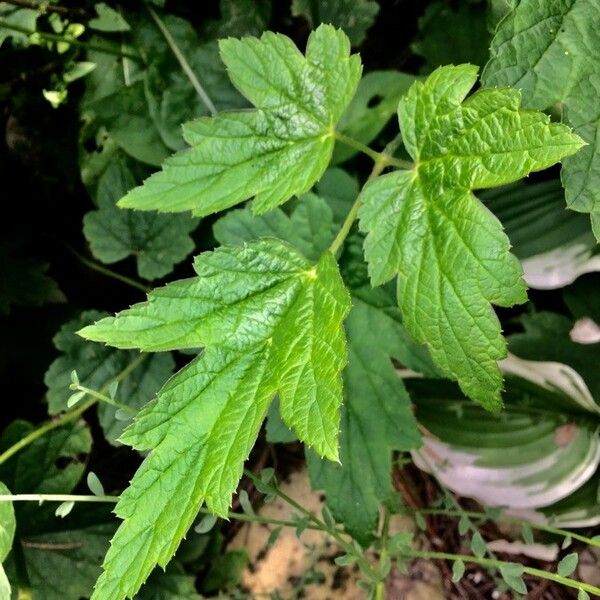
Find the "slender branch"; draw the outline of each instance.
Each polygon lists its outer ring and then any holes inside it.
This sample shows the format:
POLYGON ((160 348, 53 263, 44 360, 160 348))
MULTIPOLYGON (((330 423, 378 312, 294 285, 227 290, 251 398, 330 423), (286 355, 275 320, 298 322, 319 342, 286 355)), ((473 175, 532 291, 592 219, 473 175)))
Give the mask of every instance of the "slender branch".
POLYGON ((77 15, 83 17, 89 16, 88 14, 84 9, 67 7, 50 4, 46 2, 44 3, 39 3, 32 0, 2 0, 6 3, 17 7, 33 9, 38 11, 41 13, 56 13, 62 15, 77 15))
POLYGON ((110 269, 91 260, 80 254, 70 246, 66 246, 83 265, 95 271, 133 287, 146 293, 150 292, 150 288, 142 283, 110 269))
MULTIPOLYGON (((499 568, 513 563, 496 559, 486 558, 480 558, 470 555, 455 554, 442 552, 411 550, 410 557, 438 560, 447 560, 454 561, 459 560, 487 567, 499 568)), ((583 590, 589 593, 595 594, 600 596, 600 588, 593 585, 582 582, 540 569, 526 566, 522 566, 524 573, 536 577, 549 580, 577 590, 583 590)))
POLYGON ((92 399, 70 411, 66 412, 58 418, 50 421, 32 431, 27 435, 11 446, 0 455, 0 464, 2 464, 25 447, 52 430, 60 427, 72 421, 76 420, 87 410, 98 401, 94 399, 92 399))
MULTIPOLYGON (((379 560, 379 565, 380 571, 382 574, 386 563, 389 559, 388 544, 390 516, 390 512, 385 505, 383 508, 383 517, 380 540, 381 546, 381 550, 379 560)), ((374 596, 375 600, 384 600, 385 594, 385 578, 376 584, 374 596)))
POLYGON ((40 31, 28 29, 9 22, 0 18, 0 28, 4 28, 22 33, 26 35, 37 35, 42 39, 49 41, 66 43, 73 46, 96 51, 117 56, 125 57, 138 62, 143 62, 139 55, 114 49, 108 46, 96 44, 92 42, 84 42, 70 36, 66 36, 40 31))
MULTIPOLYGON (((11 446, 0 455, 0 464, 2 464, 21 450, 32 443, 37 439, 49 432, 79 418, 87 410, 98 402, 98 398, 93 398, 88 401, 62 414, 61 416, 46 423, 37 428, 11 446)), ((119 373, 112 381, 117 381, 119 382, 125 378, 147 358, 147 354, 141 354, 119 373)), ((108 388, 110 383, 102 388, 103 390, 108 388)))
POLYGON ((338 131, 336 131, 334 136, 336 140, 365 154, 371 158, 374 162, 384 161, 386 165, 394 166, 401 169, 411 169, 415 166, 409 161, 407 161, 393 157, 388 145, 382 153, 376 151, 361 142, 338 131))
POLYGON ((85 393, 90 396, 113 407, 124 411, 128 413, 133 416, 137 415, 137 411, 129 406, 117 401, 110 397, 100 392, 90 388, 78 385, 72 388, 85 393))
MULTIPOLYGON (((528 526, 534 529, 567 538, 571 538, 591 546, 600 548, 600 539, 597 540, 571 531, 525 520, 501 514, 497 517, 493 517, 493 520, 523 526, 528 526)), ((484 512, 464 510, 440 509, 411 509, 408 507, 404 507, 404 511, 414 513, 419 512, 423 514, 440 515, 451 517, 460 517, 464 515, 474 519, 492 520, 491 516, 484 512)))
POLYGON ((201 100, 204 104, 212 116, 216 115, 218 111, 207 93, 196 76, 186 58, 179 48, 170 32, 158 15, 150 6, 147 6, 149 12, 168 44, 179 63, 182 69, 201 100))
POLYGON ((11 501, 11 502, 26 501, 37 502, 41 503, 46 501, 51 502, 96 502, 105 503, 109 502, 116 503, 120 499, 116 496, 102 495, 103 496, 88 495, 54 494, 10 494, 6 495, 0 495, 0 502, 11 501))
MULTIPOLYGON (((350 209, 338 233, 328 249, 334 256, 342 246, 351 229, 356 218, 361 205, 361 200, 359 195, 350 209)), ((367 182, 372 180, 379 176, 386 167, 395 164, 389 161, 392 160, 391 154, 402 138, 398 134, 386 147, 383 153, 379 153, 372 151, 376 156, 373 168, 367 180, 367 182)), ((338 136, 343 134, 336 133, 336 138, 340 139, 338 136)), ((370 151, 372 150, 365 146, 370 151)))

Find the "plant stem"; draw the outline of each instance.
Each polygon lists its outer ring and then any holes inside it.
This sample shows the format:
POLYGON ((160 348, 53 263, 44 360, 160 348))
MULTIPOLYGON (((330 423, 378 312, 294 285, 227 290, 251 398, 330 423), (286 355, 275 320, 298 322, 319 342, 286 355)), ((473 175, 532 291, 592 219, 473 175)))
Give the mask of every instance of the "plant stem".
POLYGON ((126 405, 117 401, 110 397, 100 392, 84 386, 78 385, 75 389, 84 392, 88 395, 98 400, 110 405, 115 408, 122 410, 128 413, 133 416, 137 415, 137 411, 126 405))
MULTIPOLYGON (((512 563, 496 559, 486 558, 480 558, 470 555, 465 555, 431 551, 425 551, 411 550, 409 557, 439 560, 447 560, 454 561, 459 560, 481 565, 487 567, 499 568, 512 563)), ((540 569, 526 566, 522 566, 523 572, 532 576, 556 582, 565 586, 584 591, 600 596, 600 588, 592 585, 540 569)))
POLYGON ((488 514, 484 512, 463 510, 441 509, 423 509, 413 510, 406 507, 402 510, 414 513, 419 512, 423 514, 442 515, 452 517, 460 517, 464 515, 474 519, 495 520, 507 523, 530 527, 537 530, 560 536, 564 538, 571 538, 591 546, 600 548, 600 539, 596 540, 571 531, 546 525, 528 521, 523 519, 502 515, 496 517, 492 517, 488 514))
POLYGON ((77 15, 82 17, 86 17, 87 13, 84 9, 67 7, 49 4, 50 3, 39 3, 32 0, 3 0, 8 4, 18 7, 36 10, 43 14, 44 13, 55 13, 65 15, 77 15))
POLYGON ((179 63, 182 69, 201 100, 211 115, 215 116, 218 112, 214 104, 195 74, 186 58, 179 48, 170 32, 153 8, 147 6, 148 11, 167 42, 169 46, 179 63))
POLYGON ((336 131, 334 136, 336 140, 361 152, 367 155, 375 162, 384 161, 386 165, 394 166, 401 169, 412 169, 414 165, 409 161, 395 158, 389 150, 389 146, 381 153, 374 150, 368 146, 357 140, 338 131, 336 131))
MULTIPOLYGON (((338 233, 328 249, 334 256, 342 246, 351 229, 356 218, 361 205, 360 193, 349 211, 338 233)), ((364 147, 375 154, 374 164, 371 172, 366 182, 376 179, 387 166, 394 165, 390 162, 391 154, 401 140, 400 135, 397 135, 386 147, 383 153, 376 153, 366 146, 364 147)), ((336 132, 336 138, 339 139, 337 135, 343 135, 336 132)), ((353 138, 346 138, 349 140, 353 138)))
POLYGON ((73 46, 96 51, 117 56, 129 58, 138 62, 143 62, 141 57, 138 55, 113 49, 107 46, 96 44, 92 42, 84 42, 70 36, 64 36, 47 32, 28 29, 1 19, 0 20, 0 28, 4 28, 22 33, 26 35, 38 35, 44 40, 56 42, 63 42, 73 46))
MULTIPOLYGON (((388 551, 388 540, 389 532, 390 512, 385 505, 383 508, 383 518, 380 541, 381 545, 381 550, 379 560, 380 571, 383 575, 383 570, 387 561, 389 560, 388 551)), ((384 600, 385 596, 385 577, 376 584, 374 596, 375 600, 384 600)))
POLYGON ((79 416, 96 403, 98 400, 92 399, 70 411, 66 412, 58 418, 50 421, 32 431, 27 435, 11 446, 0 455, 0 464, 3 464, 7 460, 40 437, 51 431, 79 418, 79 416))
POLYGON ((83 265, 95 271, 133 287, 146 293, 150 292, 150 288, 140 282, 114 271, 87 258, 83 256, 68 245, 69 250, 74 254, 83 265))
MULTIPOLYGON (((79 418, 87 410, 98 402, 98 398, 92 398, 86 402, 64 413, 59 417, 44 424, 32 431, 27 435, 11 446, 0 455, 0 464, 2 464, 14 455, 37 439, 49 432, 79 418)), ((119 382, 125 378, 147 358, 147 354, 141 354, 119 373, 109 384, 105 385, 102 389, 107 389, 112 381, 117 381, 119 382)))
POLYGON ((13 502, 20 501, 30 501, 42 503, 46 501, 51 502, 98 502, 105 503, 110 502, 115 503, 118 501, 118 497, 105 495, 100 496, 90 495, 51 494, 18 494, 0 495, 0 502, 9 501, 13 502))

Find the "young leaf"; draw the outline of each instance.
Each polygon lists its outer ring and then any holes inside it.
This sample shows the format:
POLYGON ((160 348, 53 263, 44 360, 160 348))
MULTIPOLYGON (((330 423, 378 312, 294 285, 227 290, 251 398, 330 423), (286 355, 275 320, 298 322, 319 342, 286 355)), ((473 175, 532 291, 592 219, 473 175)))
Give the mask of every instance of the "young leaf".
POLYGON ((440 67, 424 83, 416 82, 399 105, 399 119, 405 146, 415 161, 415 168, 381 176, 366 185, 361 195, 363 204, 359 214, 361 229, 368 233, 365 243, 365 251, 373 284, 379 285, 398 274, 398 300, 406 326, 418 342, 427 343, 434 360, 449 377, 456 379, 465 393, 489 409, 500 410, 502 380, 497 361, 505 357, 506 349, 497 318, 490 308, 490 302, 504 307, 524 302, 526 294, 518 261, 509 252, 510 244, 499 222, 472 194, 473 189, 497 186, 519 179, 532 171, 544 169, 577 150, 583 142, 566 127, 552 122, 543 113, 519 110, 520 94, 510 89, 484 89, 463 100, 477 80, 477 67, 470 65, 440 67))
POLYGON ((512 589, 521 594, 527 594, 527 588, 522 578, 523 570, 523 566, 516 563, 508 563, 500 566, 499 570, 503 580, 512 589))
POLYGON ((133 190, 120 201, 120 206, 145 210, 155 209, 166 212, 191 211, 199 217, 223 210, 255 195, 252 207, 256 213, 264 212, 309 189, 320 177, 328 165, 334 145, 335 126, 355 92, 361 73, 360 57, 350 54, 350 43, 344 33, 325 24, 310 34, 305 58, 285 35, 266 32, 259 38, 227 39, 220 42, 221 55, 234 85, 256 106, 256 110, 224 113, 212 118, 202 118, 184 126, 184 137, 192 147, 168 159, 160 172, 150 177, 143 186, 133 190))
MULTIPOLYGON (((16 527, 15 512, 14 507, 12 502, 0 502, 0 564, 6 558, 12 548, 16 527)), ((4 483, 0 482, 0 495, 11 495, 10 491, 4 483)))
POLYGON ((243 462, 251 449, 274 393, 278 393, 283 420, 320 454, 338 460, 339 411, 341 403, 341 371, 347 361, 342 322, 351 305, 332 254, 327 253, 314 266, 287 244, 274 240, 263 240, 238 248, 224 247, 196 258, 197 278, 176 282, 150 293, 148 301, 79 331, 82 336, 120 347, 153 350, 206 347, 204 352, 172 378, 159 393, 157 399, 143 409, 121 439, 138 450, 152 450, 117 503, 116 513, 125 519, 114 538, 93 597, 101 599, 133 595, 156 563, 167 564, 203 502, 217 515, 226 516, 234 490, 240 478, 243 462))
POLYGON ((563 577, 567 577, 571 576, 577 567, 579 561, 579 557, 577 553, 570 553, 563 558, 557 565, 557 573, 563 577))
POLYGON ((98 477, 94 472, 90 471, 87 476, 87 483, 88 487, 93 494, 97 496, 103 496, 105 493, 103 485, 98 477))
POLYGON ((471 549, 474 555, 480 558, 484 557, 486 552, 486 545, 484 540, 479 532, 475 532, 471 539, 471 549))
POLYGON ((197 221, 188 215, 164 215, 153 213, 141 213, 119 209, 116 205, 117 200, 137 184, 133 174, 124 161, 115 161, 108 168, 99 180, 97 195, 98 210, 88 212, 84 217, 83 232, 95 257, 105 263, 111 264, 132 255, 136 258, 138 274, 142 277, 150 280, 165 276, 172 271, 175 264, 183 260, 194 248, 194 243, 189 234, 197 225, 197 221))
POLYGON ((292 0, 291 11, 293 16, 303 16, 312 28, 321 23, 330 23, 342 29, 348 36, 353 46, 359 46, 364 39, 367 31, 372 25, 379 11, 379 6, 377 2, 370 0, 292 0))
POLYGON ((485 87, 513 85, 522 91, 524 106, 545 110, 555 105, 579 135, 589 144, 576 155, 564 161, 562 175, 568 207, 579 212, 591 213, 592 225, 596 238, 600 240, 600 154, 596 141, 600 133, 598 117, 598 97, 600 90, 597 67, 600 57, 600 39, 597 34, 600 21, 600 6, 596 0, 549 0, 542 2, 535 0, 522 0, 499 24, 490 49, 491 58, 484 71, 482 78, 485 87))
POLYGON ((457 583, 461 580, 464 574, 465 570, 465 563, 461 560, 457 560, 453 562, 452 573, 452 582, 457 583))

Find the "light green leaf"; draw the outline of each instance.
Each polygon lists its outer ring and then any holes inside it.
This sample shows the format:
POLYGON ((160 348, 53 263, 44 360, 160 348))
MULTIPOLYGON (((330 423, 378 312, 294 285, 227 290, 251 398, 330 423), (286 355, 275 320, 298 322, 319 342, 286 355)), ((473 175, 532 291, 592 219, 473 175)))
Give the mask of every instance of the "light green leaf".
POLYGON ((499 410, 502 379, 496 362, 506 356, 506 349, 497 317, 490 309, 490 302, 504 307, 524 302, 526 295, 519 263, 509 252, 510 244, 499 222, 472 194, 473 189, 492 187, 515 181, 533 171, 540 170, 577 151, 583 142, 565 126, 551 123, 548 117, 538 112, 519 110, 520 97, 517 91, 508 89, 480 90, 464 101, 477 78, 477 68, 471 65, 440 67, 424 83, 416 82, 399 105, 399 119, 405 147, 416 162, 414 168, 381 176, 366 185, 361 194, 363 205, 359 213, 361 229, 366 232, 365 251, 373 284, 378 285, 398 274, 398 299, 405 325, 417 341, 427 344, 434 359, 446 375, 456 380, 467 395, 492 410, 499 410))
MULTIPOLYGON (((66 323, 54 337, 54 344, 63 354, 50 365, 45 377, 45 383, 48 388, 47 397, 49 414, 54 415, 66 409, 71 392, 69 388, 71 380, 71 372, 76 368, 81 385, 96 390, 105 389, 118 375, 135 362, 140 360, 140 353, 120 351, 87 342, 75 334, 77 330, 107 315, 96 311, 85 311, 79 318, 66 323)), ((140 408, 151 399, 173 372, 174 362, 170 354, 157 354, 146 358, 121 381, 116 394, 116 400, 135 409, 140 408)), ((100 423, 108 440, 114 443, 124 429, 125 423, 115 418, 116 408, 101 402, 98 406, 98 414, 100 423)))
POLYGON ((595 0, 549 0, 542 2, 535 0, 523 0, 502 20, 492 41, 491 58, 484 71, 482 79, 485 87, 513 85, 522 91, 524 106, 540 109, 555 108, 588 144, 576 155, 565 160, 562 173, 568 207, 579 212, 591 213, 593 227, 596 238, 600 240, 600 155, 597 142, 600 131, 600 124, 597 99, 600 93, 600 79, 597 66, 600 61, 600 39, 597 33, 600 22, 600 4, 595 0))
POLYGON ((143 186, 135 189, 121 200, 120 206, 146 210, 155 209, 166 212, 193 211, 194 215, 202 216, 217 212, 254 196, 253 208, 258 214, 273 208, 292 197, 307 192, 327 168, 333 150, 335 126, 353 96, 360 77, 361 67, 358 55, 350 56, 349 42, 344 33, 323 24, 309 38, 305 57, 300 54, 291 40, 284 35, 267 32, 261 38, 227 39, 220 42, 221 55, 233 83, 258 109, 252 111, 223 113, 211 118, 202 118, 184 126, 184 137, 192 147, 168 159, 160 172, 150 177, 143 186))
POLYGON ((296 207, 289 216, 281 209, 276 209, 259 216, 253 215, 249 208, 231 211, 217 221, 213 227, 215 237, 222 245, 231 245, 266 237, 284 239, 310 260, 315 260, 325 252, 335 236, 336 228, 334 224, 332 211, 323 199, 309 192, 300 198, 296 207))
POLYGON ((321 23, 329 23, 344 30, 354 47, 360 45, 364 39, 367 31, 373 24, 380 8, 377 2, 370 0, 292 0, 291 11, 293 16, 303 16, 307 21, 312 29, 321 23))
POLYGON ((524 570, 523 566, 517 563, 508 563, 500 566, 499 569, 503 580, 510 588, 521 594, 527 594, 527 588, 522 578, 524 570))
POLYGON ((118 160, 112 163, 100 178, 98 185, 97 197, 98 209, 85 214, 83 225, 83 232, 95 257, 108 264, 120 261, 131 255, 135 256, 139 275, 147 279, 161 278, 171 272, 175 264, 183 260, 194 248, 194 243, 189 234, 197 225, 197 221, 188 215, 162 215, 154 213, 139 213, 117 208, 116 203, 125 193, 136 185, 135 177, 124 161, 118 160))
POLYGON ((368 544, 376 526, 380 504, 392 494, 391 473, 391 455, 393 450, 407 450, 419 447, 421 439, 407 393, 391 362, 391 357, 400 358, 405 351, 402 340, 406 337, 393 306, 379 306, 372 304, 377 296, 365 294, 365 300, 353 295, 353 307, 346 321, 346 328, 349 344, 349 362, 344 374, 345 401, 343 406, 340 440, 340 465, 321 460, 313 453, 308 454, 309 471, 313 487, 325 490, 328 505, 337 521, 343 522, 347 531, 357 540, 368 544))
POLYGON ((579 557, 577 553, 570 553, 561 559, 557 566, 557 573, 563 577, 567 577, 571 576, 577 567, 579 561, 579 557))
MULTIPOLYGON (((405 94, 416 78, 412 75, 390 70, 391 71, 373 71, 366 74, 361 80, 356 93, 350 104, 340 120, 338 126, 339 131, 367 145, 375 139, 395 113, 401 96, 405 94)), ((335 146, 331 164, 337 164, 347 160, 356 154, 359 150, 339 142, 335 146)))
MULTIPOLYGON (((0 502, 0 563, 2 563, 10 551, 12 547, 16 527, 15 512, 12 502, 0 502)), ((11 493, 7 486, 4 483, 0 482, 0 495, 10 495, 11 493)))
POLYGON ((105 32, 117 32, 128 31, 130 30, 130 26, 120 13, 109 6, 105 2, 96 3, 94 7, 98 16, 88 21, 88 26, 92 29, 105 32))
MULTIPOLYGON (((40 12, 31 8, 17 8, 3 1, 0 5, 0 18, 10 24, 32 31, 36 30, 36 25, 40 12)), ((0 29, 0 48, 7 39, 12 39, 12 44, 18 47, 29 46, 29 35, 2 26, 0 29)))
POLYGON ((203 353, 172 378, 159 393, 157 400, 145 407, 121 439, 137 449, 151 451, 117 505, 116 512, 124 520, 105 559, 105 570, 97 585, 93 598, 118 598, 135 593, 155 564, 166 565, 203 502, 216 514, 226 516, 234 490, 272 398, 278 393, 283 420, 320 454, 337 461, 338 453, 339 412, 341 403, 341 371, 346 361, 345 340, 341 324, 351 305, 332 254, 327 253, 314 266, 287 244, 274 240, 262 240, 237 248, 222 247, 195 260, 196 278, 176 282, 150 293, 148 301, 79 331, 82 336, 123 348, 158 350, 207 346, 203 353))
POLYGON ((457 583, 461 580, 464 574, 465 570, 465 563, 461 560, 457 560, 453 562, 452 573, 452 582, 457 583))

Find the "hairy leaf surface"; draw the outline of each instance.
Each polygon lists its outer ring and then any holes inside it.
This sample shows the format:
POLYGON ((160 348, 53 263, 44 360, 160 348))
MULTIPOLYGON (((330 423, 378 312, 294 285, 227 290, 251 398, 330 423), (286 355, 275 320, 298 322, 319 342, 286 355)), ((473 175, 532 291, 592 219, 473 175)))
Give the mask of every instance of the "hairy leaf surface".
POLYGON ((414 168, 381 176, 366 185, 362 193, 363 205, 359 213, 361 229, 368 233, 364 244, 372 283, 378 285, 398 274, 398 299, 405 325, 417 340, 427 344, 435 361, 449 377, 456 379, 465 393, 488 408, 499 410, 502 379, 496 362, 507 354, 499 323, 489 304, 508 306, 526 301, 521 268, 516 258, 509 253, 510 244, 499 222, 472 194, 472 190, 502 185, 549 166, 577 150, 583 142, 565 126, 551 123, 543 113, 519 110, 520 93, 510 89, 481 90, 464 100, 477 78, 477 68, 471 65, 440 67, 424 83, 416 82, 399 105, 399 119, 405 146, 415 161, 414 168))
POLYGON ((151 451, 117 505, 117 513, 124 520, 111 546, 93 598, 120 598, 134 594, 157 562, 163 566, 169 561, 203 501, 214 513, 225 516, 242 470, 273 396, 278 393, 283 420, 320 454, 336 461, 338 457, 339 412, 342 398, 340 373, 347 360, 342 321, 349 309, 349 300, 332 255, 327 253, 314 266, 290 246, 275 240, 263 240, 240 247, 222 247, 195 260, 198 277, 170 284, 151 293, 147 302, 80 330, 82 336, 123 348, 154 350, 205 347, 205 351, 171 379, 159 393, 155 401, 143 409, 121 440, 137 449, 151 451))
POLYGON ((305 57, 285 35, 266 32, 259 38, 227 39, 220 42, 221 55, 233 83, 247 99, 256 106, 256 110, 223 113, 211 118, 201 118, 184 126, 184 137, 192 147, 166 160, 162 171, 150 177, 143 186, 133 190, 120 201, 121 206, 146 210, 153 209, 168 212, 192 210, 195 215, 202 216, 217 212, 254 196, 253 209, 257 212, 264 212, 310 189, 327 167, 333 150, 335 126, 355 92, 361 73, 360 57, 350 54, 350 43, 344 33, 324 24, 309 36, 305 57))
POLYGON ((491 44, 491 58, 482 75, 483 84, 490 87, 510 85, 522 90, 524 106, 540 109, 555 107, 588 145, 574 156, 565 160, 562 173, 568 207, 579 212, 591 213, 592 224, 596 238, 600 240, 600 152, 597 147, 600 136, 600 76, 597 69, 600 59, 600 39, 598 35, 600 24, 600 4, 595 0, 522 0, 501 22, 491 44))

